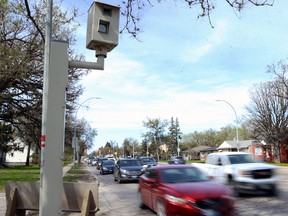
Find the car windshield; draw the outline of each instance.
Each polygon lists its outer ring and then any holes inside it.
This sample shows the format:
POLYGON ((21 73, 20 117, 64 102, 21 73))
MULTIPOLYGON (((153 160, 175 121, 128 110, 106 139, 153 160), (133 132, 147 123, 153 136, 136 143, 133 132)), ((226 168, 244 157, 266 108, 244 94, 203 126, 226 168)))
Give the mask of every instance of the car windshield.
POLYGON ((172 159, 177 160, 183 160, 183 157, 181 156, 174 156, 176 157, 172 157, 172 159))
POLYGON ((249 154, 238 154, 236 155, 229 155, 228 157, 230 161, 231 164, 249 163, 255 163, 256 161, 251 158, 253 157, 249 154))
POLYGON ((141 158, 141 161, 145 163, 146 162, 155 162, 157 161, 153 158, 141 158))
POLYGON ((141 166, 141 163, 137 160, 121 160, 120 162, 120 166, 141 166))
POLYGON ((104 160, 103 163, 103 165, 114 165, 115 164, 114 161, 110 160, 104 160))
POLYGON ((197 182, 208 181, 209 179, 210 178, 198 169, 194 167, 187 167, 185 168, 174 168, 164 169, 160 171, 160 174, 162 178, 162 182, 165 183, 176 183, 193 182, 197 182))

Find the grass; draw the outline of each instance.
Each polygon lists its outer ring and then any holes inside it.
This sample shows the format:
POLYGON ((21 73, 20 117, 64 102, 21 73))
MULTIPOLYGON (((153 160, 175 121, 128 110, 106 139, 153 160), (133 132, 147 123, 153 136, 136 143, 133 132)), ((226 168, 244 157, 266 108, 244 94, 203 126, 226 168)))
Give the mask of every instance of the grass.
MULTIPOLYGON (((39 181, 40 179, 40 166, 38 165, 23 166, 18 165, 20 166, 13 166, 0 168, 0 192, 5 192, 5 185, 7 181, 17 181, 28 182, 39 181)), ((63 181, 71 182, 75 182, 79 179, 84 178, 80 176, 83 175, 84 171, 81 171, 81 167, 76 168, 76 165, 75 168, 75 173, 64 177, 63 181)), ((71 161, 64 161, 64 166, 71 163, 71 161)), ((73 167, 67 172, 73 172, 73 167)))
POLYGON ((90 179, 90 171, 84 169, 84 164, 75 164, 75 167, 72 166, 72 167, 63 178, 63 182, 71 182, 86 181, 90 179))
POLYGON ((33 165, 28 167, 26 166, 17 166, 5 168, 0 168, 0 192, 4 192, 5 188, 5 183, 8 181, 24 181, 29 182, 38 181, 40 177, 40 167, 37 165, 33 165))

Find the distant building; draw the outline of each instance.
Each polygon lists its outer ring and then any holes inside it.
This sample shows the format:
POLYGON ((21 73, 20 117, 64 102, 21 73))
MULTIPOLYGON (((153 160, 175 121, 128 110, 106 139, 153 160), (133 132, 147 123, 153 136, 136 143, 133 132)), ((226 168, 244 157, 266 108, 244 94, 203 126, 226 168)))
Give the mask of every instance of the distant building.
POLYGON ((189 149, 186 150, 182 152, 182 154, 185 160, 205 160, 207 154, 217 151, 218 150, 214 147, 206 146, 199 146, 189 149))
MULTIPOLYGON (((26 145, 22 140, 21 142, 20 138, 16 138, 15 141, 11 142, 10 142, 6 145, 11 146, 11 147, 12 150, 7 152, 6 154, 5 163, 14 164, 22 164, 26 163, 27 156, 28 152, 28 145, 26 145)), ((29 161, 32 162, 32 155, 36 152, 30 148, 29 161)))

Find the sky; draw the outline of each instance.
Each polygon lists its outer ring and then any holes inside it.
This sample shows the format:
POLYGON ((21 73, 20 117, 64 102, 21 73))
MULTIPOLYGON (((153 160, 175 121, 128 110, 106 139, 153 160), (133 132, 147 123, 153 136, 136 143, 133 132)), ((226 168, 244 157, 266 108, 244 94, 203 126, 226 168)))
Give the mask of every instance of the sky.
MULTIPOLYGON (((81 80, 81 84, 84 88, 84 92, 79 100, 79 104, 87 100, 78 110, 77 118, 84 118, 96 129, 98 134, 94 141, 94 146, 90 151, 97 150, 111 140, 121 146, 125 138, 132 138, 141 142, 141 135, 148 130, 142 125, 145 120, 158 118, 168 120, 178 118, 182 134, 204 131, 210 129, 217 130, 228 125, 236 125, 236 114, 239 120, 246 115, 245 107, 250 104, 249 92, 255 84, 273 79, 271 75, 267 73, 267 66, 286 58, 288 50, 287 41, 288 27, 287 29, 288 18, 287 13, 288 1, 275 0, 274 6, 258 7, 248 5, 240 14, 236 12, 224 1, 219 1, 211 15, 212 29, 207 17, 197 19, 197 8, 190 9, 183 3, 176 1, 164 1, 160 4, 154 3, 153 7, 147 7, 142 13, 140 24, 141 32, 137 41, 126 33, 119 36, 118 46, 106 55, 104 70, 93 70, 81 80), (231 104, 235 111, 226 103, 217 100, 223 100, 231 104), (99 97, 102 99, 88 99, 92 97, 99 97)), ((80 2, 64 0, 64 7, 68 8, 76 4, 82 14, 76 19, 82 24, 75 34, 77 39, 76 50, 85 55, 87 61, 96 61, 95 52, 85 49, 87 12, 93 1, 85 0, 80 2)), ((101 2, 116 5, 120 3, 114 0, 105 1, 101 2)), ((120 28, 124 21, 122 16, 120 22, 120 28)))

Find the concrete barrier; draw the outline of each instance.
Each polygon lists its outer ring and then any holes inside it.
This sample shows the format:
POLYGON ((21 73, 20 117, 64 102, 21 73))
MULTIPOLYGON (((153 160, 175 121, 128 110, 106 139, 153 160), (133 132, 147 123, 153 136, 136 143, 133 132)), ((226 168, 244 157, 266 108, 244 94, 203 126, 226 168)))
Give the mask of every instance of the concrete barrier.
MULTIPOLYGON (((62 204, 62 212, 81 212, 81 215, 84 216, 95 215, 99 208, 99 185, 96 183, 63 183, 62 204)), ((6 194, 6 204, 7 202, 6 216, 25 216, 27 210, 34 211, 39 211, 39 196, 40 186, 39 182, 6 182, 5 190, 6 194)))

